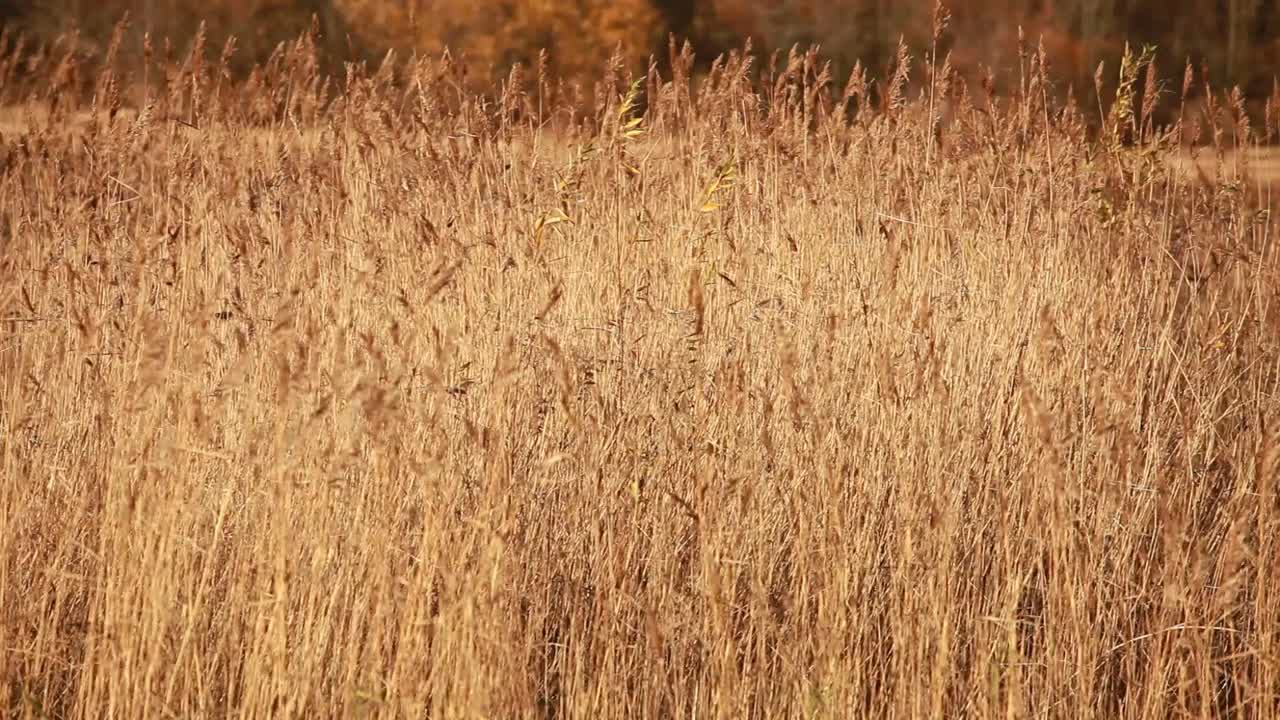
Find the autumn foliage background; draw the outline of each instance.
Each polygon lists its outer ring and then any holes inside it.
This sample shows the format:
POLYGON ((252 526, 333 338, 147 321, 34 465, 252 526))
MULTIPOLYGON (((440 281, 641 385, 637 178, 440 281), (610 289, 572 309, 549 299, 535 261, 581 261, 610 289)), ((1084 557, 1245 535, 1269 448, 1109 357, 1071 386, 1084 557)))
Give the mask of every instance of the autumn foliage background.
MULTIPOLYGON (((86 56, 105 52, 114 24, 127 12, 132 19, 127 40, 139 40, 145 32, 183 48, 203 22, 215 50, 230 36, 237 38, 233 66, 245 71, 266 59, 275 47, 318 23, 326 60, 340 69, 342 61, 381 58, 387 52, 437 54, 447 48, 466 59, 480 81, 503 75, 512 64, 537 65, 543 49, 548 72, 559 78, 593 78, 617 48, 633 66, 665 56, 669 35, 692 41, 703 67, 722 51, 742 46, 749 39, 760 53, 819 44, 838 78, 846 76, 860 60, 873 76, 884 76, 892 65, 900 39, 915 51, 929 45, 931 0, 467 0, 33 0, 0 0, 0 23, 38 41, 50 41, 74 29, 86 56)), ((1263 98, 1272 93, 1275 68, 1280 67, 1280 3, 1251 0, 971 0, 954 4, 954 21, 945 47, 958 73, 973 79, 990 72, 999 83, 1017 66, 1017 34, 1043 43, 1063 88, 1091 91, 1100 61, 1116 62, 1126 43, 1155 45, 1164 75, 1179 78, 1188 60, 1218 87, 1240 86, 1246 97, 1263 98)))

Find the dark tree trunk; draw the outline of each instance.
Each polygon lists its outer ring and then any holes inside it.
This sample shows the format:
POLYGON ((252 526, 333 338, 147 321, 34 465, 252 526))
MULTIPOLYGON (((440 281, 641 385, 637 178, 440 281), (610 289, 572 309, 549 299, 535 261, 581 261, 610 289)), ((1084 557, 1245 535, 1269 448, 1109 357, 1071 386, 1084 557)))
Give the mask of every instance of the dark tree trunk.
POLYGON ((696 0, 654 0, 654 5, 666 18, 669 30, 678 36, 687 37, 691 31, 696 8, 696 0))

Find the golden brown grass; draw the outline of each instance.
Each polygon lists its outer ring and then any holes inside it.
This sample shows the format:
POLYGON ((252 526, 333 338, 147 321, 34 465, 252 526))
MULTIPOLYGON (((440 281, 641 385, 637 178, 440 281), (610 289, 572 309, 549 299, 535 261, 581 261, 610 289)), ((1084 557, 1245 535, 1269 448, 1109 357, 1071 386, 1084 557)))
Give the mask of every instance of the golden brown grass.
POLYGON ((696 84, 678 55, 673 78, 649 74, 623 109, 627 83, 611 68, 594 109, 536 77, 509 85, 490 102, 459 89, 455 64, 415 61, 324 88, 301 43, 245 85, 192 61, 157 70, 149 107, 110 119, 124 81, 95 69, 91 105, 34 84, 15 100, 54 108, 0 140, 0 714, 20 718, 211 717, 669 718, 1046 717, 1061 718, 1280 717, 1280 593, 1277 509, 1280 266, 1268 190, 1225 174, 1211 182, 1188 177, 1162 159, 1198 120, 1163 134, 1139 112, 1115 114, 1094 140, 1073 110, 1053 104, 1034 54, 1014 98, 973 102, 940 71, 919 96, 892 81, 875 108, 856 79, 842 102, 809 54, 758 80, 734 57, 696 84))

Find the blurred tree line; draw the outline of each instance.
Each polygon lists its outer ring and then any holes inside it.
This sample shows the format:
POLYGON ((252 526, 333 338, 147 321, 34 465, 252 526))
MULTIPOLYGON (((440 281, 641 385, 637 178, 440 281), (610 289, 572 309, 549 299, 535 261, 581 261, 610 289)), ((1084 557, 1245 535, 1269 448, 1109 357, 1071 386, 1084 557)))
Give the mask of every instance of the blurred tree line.
MULTIPOLYGON (((387 51, 439 53, 445 48, 466 57, 479 76, 504 74, 514 62, 535 66, 544 47, 549 71, 562 77, 595 76, 616 50, 635 68, 652 56, 665 59, 668 36, 690 39, 703 62, 750 39, 759 53, 818 43, 840 81, 859 59, 874 75, 883 77, 893 62, 900 38, 919 56, 930 43, 933 0, 0 0, 0 23, 39 41, 76 28, 86 53, 101 52, 117 20, 128 11, 135 40, 145 31, 182 49, 203 20, 213 48, 229 35, 237 37, 236 69, 245 69, 265 58, 277 44, 318 25, 324 53, 329 62, 376 58, 387 51)), ((950 0, 952 20, 943 49, 961 74, 975 77, 989 67, 1006 80, 1017 71, 1019 27, 1031 45, 1043 41, 1057 77, 1079 88, 1091 88, 1098 63, 1107 60, 1110 77, 1126 43, 1158 46, 1162 73, 1177 78, 1188 58, 1218 86, 1238 85, 1254 98, 1270 95, 1280 66, 1280 3, 1273 0, 950 0)))

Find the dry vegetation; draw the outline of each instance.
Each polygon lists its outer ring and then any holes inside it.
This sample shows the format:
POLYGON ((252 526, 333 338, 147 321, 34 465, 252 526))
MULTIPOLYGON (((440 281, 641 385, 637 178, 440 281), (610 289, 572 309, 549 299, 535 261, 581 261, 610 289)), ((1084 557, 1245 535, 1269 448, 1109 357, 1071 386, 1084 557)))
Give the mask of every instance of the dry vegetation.
MULTIPOLYGON (((1013 98, 975 98, 927 61, 916 86, 900 71, 872 98, 860 77, 834 91, 814 55, 797 55, 760 74, 734 56, 694 83, 687 54, 633 85, 615 67, 604 71, 599 106, 582 104, 533 71, 485 97, 462 91, 455 62, 416 60, 325 85, 303 40, 243 84, 196 60, 155 63, 140 110, 119 112, 122 77, 51 58, 43 75, 0 72, 26 123, 8 122, 0 151, 0 715, 25 718, 178 717, 704 718, 1025 717, 1081 718, 1280 717, 1280 592, 1276 476, 1280 463, 1280 269, 1268 188, 1227 167, 1211 181, 1179 172, 1164 160, 1175 143, 1197 137, 1198 116, 1164 132, 1148 120, 1153 101, 1125 83, 1099 134, 1046 90, 1042 59, 1027 51, 1013 98), (87 78, 93 100, 78 104, 67 77, 87 78)), ((1209 108, 1232 121, 1201 138, 1203 158, 1258 137, 1228 98, 1209 108)))

